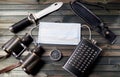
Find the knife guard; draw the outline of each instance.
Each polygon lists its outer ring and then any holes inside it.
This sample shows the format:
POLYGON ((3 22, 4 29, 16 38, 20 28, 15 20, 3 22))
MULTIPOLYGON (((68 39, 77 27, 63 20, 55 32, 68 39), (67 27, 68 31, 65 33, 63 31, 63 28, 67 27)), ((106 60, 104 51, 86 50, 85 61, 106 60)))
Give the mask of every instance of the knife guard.
POLYGON ((85 21, 90 25, 91 25, 92 29, 99 33, 101 35, 106 39, 112 44, 115 42, 116 35, 110 30, 108 29, 110 28, 106 27, 104 23, 92 12, 86 7, 81 3, 78 1, 74 1, 70 3, 70 5, 73 11, 85 21))

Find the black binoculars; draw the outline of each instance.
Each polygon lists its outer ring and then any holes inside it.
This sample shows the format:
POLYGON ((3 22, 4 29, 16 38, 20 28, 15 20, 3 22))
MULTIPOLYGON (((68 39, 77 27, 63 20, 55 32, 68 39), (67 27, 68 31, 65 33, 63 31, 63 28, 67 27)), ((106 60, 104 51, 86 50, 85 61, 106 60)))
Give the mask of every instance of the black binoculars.
POLYGON ((28 74, 35 74, 39 68, 38 67, 42 68, 41 67, 43 63, 44 64, 40 58, 40 57, 43 53, 44 52, 43 47, 42 49, 40 45, 35 46, 35 48, 34 48, 24 57, 20 57, 23 53, 28 47, 31 43, 32 43, 33 39, 27 32, 22 38, 20 38, 16 35, 14 36, 2 46, 2 49, 9 54, 12 54, 15 58, 19 59, 23 70, 28 74))

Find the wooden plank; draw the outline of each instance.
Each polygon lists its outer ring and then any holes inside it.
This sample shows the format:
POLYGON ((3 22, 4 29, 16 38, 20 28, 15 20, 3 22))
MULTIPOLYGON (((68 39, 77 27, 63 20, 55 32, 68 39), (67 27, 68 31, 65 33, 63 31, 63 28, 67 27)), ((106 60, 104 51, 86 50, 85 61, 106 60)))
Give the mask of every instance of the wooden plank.
MULTIPOLYGON (((50 44, 52 45, 48 44, 44 45, 41 44, 44 49, 48 51, 53 49, 56 48, 62 50, 64 50, 64 55, 68 56, 69 55, 71 54, 67 54, 66 50, 67 51, 72 51, 75 47, 75 45, 68 45, 70 46, 64 45, 56 45, 50 44), (65 55, 65 53, 66 53, 66 54, 65 55)), ((120 49, 120 48, 119 44, 117 44, 111 45, 107 43, 108 44, 99 44, 99 45, 103 50, 104 51, 110 52, 109 51, 115 53, 113 52, 118 53, 120 52, 116 51, 120 49), (110 50, 111 50, 112 51, 110 51, 110 50), (114 50, 115 50, 115 51, 114 52, 114 50)), ((33 48, 34 48, 33 43, 32 43, 30 47, 33 48)), ((0 45, 1 47, 6 41, 2 43, 0 45)), ((105 54, 104 53, 104 55, 105 55, 105 54)), ((111 53, 111 55, 112 55, 112 54, 111 53)), ((114 55, 115 55, 115 54, 114 53, 114 55)), ((116 55, 117 55, 117 54, 116 53, 116 55)))
MULTIPOLYGON (((116 2, 114 3, 120 2, 119 0, 106 0, 108 1, 104 0, 85 0, 83 1, 95 3, 98 2, 103 3, 107 4, 105 3, 116 2)), ((55 2, 57 0, 49 0, 44 3, 47 3, 55 2)), ((58 1, 62 1, 68 3, 70 1, 68 0, 58 0, 58 1)))
MULTIPOLYGON (((119 72, 120 71, 119 66, 120 65, 93 65, 96 67, 93 69, 93 71, 102 72, 100 71, 104 72, 108 72, 106 71, 113 72, 119 72)), ((62 66, 64 65, 62 65, 58 64, 60 65, 56 65, 53 63, 51 64, 46 64, 42 67, 41 71, 49 71, 53 70, 56 71, 63 70, 62 66)), ((23 69, 20 68, 15 69, 21 71, 23 69)), ((50 73, 51 73, 51 72, 50 71, 50 73)))
MULTIPOLYGON (((5 36, 13 36, 14 35, 11 31, 10 33, 9 27, 13 24, 0 24, 0 35, 5 36), (8 33, 9 33, 9 34, 8 35, 8 33)), ((33 26, 28 27, 22 31, 16 34, 19 36, 22 36, 26 34, 24 33, 28 33, 35 25, 31 25, 33 26)), ((119 36, 120 34, 120 30, 119 32, 120 26, 109 26, 109 27, 115 34, 119 36)), ((88 38, 89 35, 87 29, 83 29, 82 27, 82 36, 87 36, 88 38)), ((32 36, 33 34, 37 39, 38 33, 38 31, 40 30, 36 29, 32 32, 32 36)), ((98 36, 100 35, 96 32, 92 30, 92 36, 98 36)))
MULTIPOLYGON (((120 52, 115 50, 111 51, 110 50, 107 50, 107 51, 103 50, 103 53, 101 54, 101 56, 105 56, 105 57, 119 57, 120 56, 120 52)), ((67 49, 67 50, 61 50, 63 55, 63 56, 70 56, 74 49, 72 49, 70 50, 70 49, 67 49)), ((47 51, 43 54, 43 56, 49 56, 50 53, 50 50, 49 51, 47 51)), ((52 50, 52 49, 51 49, 52 50)))
POLYGON ((90 73, 90 77, 119 77, 119 73, 118 75, 119 72, 95 72, 91 74, 90 73))
MULTIPOLYGON (((3 77, 24 77, 22 76, 29 77, 72 77, 74 76, 69 73, 65 71, 57 71, 59 72, 51 70, 51 74, 50 71, 40 71, 40 74, 36 75, 37 76, 32 76, 28 75, 22 71, 12 71, 9 73, 1 74, 0 76, 3 77), (55 73, 57 74, 54 74, 55 73)), ((89 77, 119 77, 119 72, 93 72, 95 73, 91 73, 89 77)))
MULTIPOLYGON (((104 72, 108 72, 106 71, 113 72, 119 72, 119 65, 95 65, 94 64, 95 68, 92 68, 93 72, 102 72, 100 71, 104 72)), ((51 64, 47 64, 40 70, 43 71, 51 71, 49 70, 53 71, 52 70, 56 71, 60 71, 61 70, 62 72, 63 68, 62 69, 63 65, 57 65, 51 64)), ((16 70, 20 70, 22 69, 18 69, 16 70)), ((54 73, 55 73, 55 72, 54 71, 54 73)))
MULTIPOLYGON (((98 72, 103 71, 101 72, 105 71, 104 72, 108 71, 113 72, 119 72, 120 71, 119 66, 120 65, 93 65, 96 67, 92 70, 95 71, 100 71, 98 72)), ((40 70, 63 70, 62 67, 62 65, 60 65, 48 64, 47 66, 47 64, 40 70)))
MULTIPOLYGON (((119 77, 119 72, 93 72, 95 73, 92 72, 89 77, 119 77)), ((48 76, 49 77, 72 77, 74 76, 69 73, 65 71, 58 71, 60 72, 52 71, 59 74, 55 75, 53 75, 53 73, 48 72, 50 71, 44 71, 47 72, 48 76)))
POLYGON ((5 0, 0 0, 0 3, 3 4, 37 4, 39 3, 35 0, 28 0, 30 1, 22 0, 16 0, 18 1, 14 0, 10 0, 4 1, 5 0))
POLYGON ((35 76, 33 76, 29 75, 22 70, 20 71, 13 71, 15 70, 12 71, 8 73, 6 73, 0 74, 1 77, 24 77, 22 76, 27 77, 48 77, 46 73, 42 72, 41 72, 35 76))
MULTIPOLYGON (((14 10, 1 10, 0 13, 1 16, 20 16, 24 15, 22 16, 26 15, 26 16, 30 14, 31 13, 35 13, 40 11, 44 9, 36 10, 31 10, 27 9, 23 10, 24 9, 20 10, 16 10, 18 9, 14 10)), ((95 14, 99 16, 100 15, 107 15, 107 16, 111 15, 115 16, 113 15, 120 15, 120 14, 119 10, 110 10, 109 12, 105 10, 93 10, 91 11, 95 13, 95 14)), ((50 14, 51 15, 73 15, 75 14, 71 11, 73 10, 59 10, 50 14)))
MULTIPOLYGON (((118 57, 110 57, 106 56, 108 57, 101 56, 103 57, 99 57, 99 59, 93 64, 98 65, 116 65, 120 63, 119 60, 120 58, 118 57)), ((60 61, 55 62, 51 60, 49 56, 44 56, 43 54, 41 58, 45 63, 46 64, 50 64, 54 63, 56 65, 60 65, 58 64, 63 65, 64 65, 67 60, 68 60, 69 56, 63 56, 60 61)), ((12 61, 13 60, 16 58, 14 56, 14 59, 12 55, 11 57, 8 58, 8 60, 11 60, 11 62, 9 65, 16 63, 17 61, 12 61)), ((22 55, 22 57, 25 57, 27 55, 22 55)), ((7 60, 5 60, 0 61, 3 62, 7 60)), ((6 66, 8 66, 7 64, 6 66)), ((3 68, 2 66, 1 68, 3 68)), ((5 53, 5 52, 4 51, 4 53, 5 53)), ((0 54, 0 56, 1 56, 1 55, 0 54)), ((3 55, 2 54, 2 56, 3 56, 3 55)))
MULTIPOLYGON (((117 46, 119 47, 109 49, 109 48, 106 47, 106 49, 103 49, 103 51, 101 55, 101 56, 110 57, 119 57, 120 56, 120 52, 116 50, 119 49, 120 49, 120 46, 117 46)), ((57 47, 57 49, 58 49, 62 52, 63 56, 67 56, 67 57, 71 55, 71 54, 74 50, 75 46, 72 47, 71 45, 71 48, 67 47, 59 47, 61 46, 57 47)), ((44 50, 45 48, 45 54, 44 52, 43 56, 49 56, 51 51, 55 48, 55 46, 50 48, 48 46, 48 48, 43 46, 44 50)), ((6 52, 1 49, 0 50, 0 55, 6 55, 6 52)), ((27 50, 23 55, 27 55, 28 54, 27 50)), ((33 49, 33 47, 29 47, 32 49, 33 49)), ((111 45, 111 47, 112 47, 112 46, 111 45)))
MULTIPOLYGON (((120 56, 120 52, 118 51, 114 51, 116 50, 111 51, 107 50, 108 51, 103 50, 103 53, 100 55, 105 56, 112 56, 110 57, 114 56, 118 57, 117 56, 119 57, 120 56)), ((70 56, 73 51, 74 50, 61 50, 64 57, 65 56, 70 56)), ((44 52, 46 53, 42 56, 49 56, 50 52, 49 50, 49 52, 44 52)), ((119 46, 119 48, 120 48, 120 47, 119 46)))
MULTIPOLYGON (((77 23, 85 23, 85 21, 83 21, 80 17, 73 15, 49 15, 45 17, 40 20, 42 22, 61 22, 68 23, 66 22, 77 23)), ((24 16, 1 16, 0 19, 0 23, 6 23, 4 24, 8 23, 13 24, 21 20, 26 17, 28 17, 26 15, 24 16)), ((120 20, 119 15, 108 16, 106 15, 101 15, 99 16, 101 19, 102 20, 106 23, 111 23, 111 25, 118 24, 119 24, 119 18, 120 20)))
MULTIPOLYGON (((90 0, 91 2, 97 2, 108 3, 112 2, 119 3, 120 1, 118 0, 106 0, 108 1, 104 0, 90 0)), ((89 0, 85 0, 85 1, 89 1, 89 0)))
POLYGON ((119 66, 120 62, 120 61, 119 57, 120 59, 119 55, 118 57, 110 57, 109 60, 109 64, 116 64, 117 65, 118 64, 119 66))
MULTIPOLYGON (((59 64, 55 64, 58 62, 51 62, 50 64, 46 64, 41 70, 39 74, 40 75, 46 75, 51 76, 55 74, 53 73, 57 73, 54 75, 58 76, 56 75, 61 76, 63 77, 64 75, 66 75, 64 76, 69 75, 67 76, 72 75, 67 72, 63 71, 62 66, 64 65, 62 64, 63 65, 59 64), (50 71, 52 72, 49 72, 50 71)), ((119 72, 119 65, 115 65, 117 64, 113 65, 97 65, 94 70, 94 74, 93 72, 92 75, 93 77, 95 72, 96 74, 96 70, 97 71, 102 74, 106 76, 107 75, 109 74, 104 74, 104 72, 108 72, 109 71, 113 73, 115 72, 119 72)), ((19 68, 15 69, 9 73, 5 73, 9 76, 7 77, 14 76, 26 76, 28 75, 24 72, 23 71, 20 66, 19 68)), ((11 57, 12 58, 10 58, 7 60, 6 61, 7 64, 8 65, 11 63, 11 64, 16 62, 14 61, 15 59, 11 57), (10 63, 7 61, 11 61, 10 63)), ((3 60, 3 64, 5 64, 5 65, 3 66, 0 65, 0 67, 3 67, 7 65, 4 62, 3 60)), ((1 74, 0 76, 7 76, 5 74, 1 74)))
MULTIPOLYGON (((114 64, 119 64, 119 60, 118 59, 120 59, 119 57, 116 58, 116 57, 113 57, 112 58, 107 56, 107 57, 102 56, 102 57, 99 57, 99 59, 94 63, 95 65, 109 65, 110 64, 114 65, 114 64), (117 59, 117 60, 114 59, 117 59), (115 60, 115 61, 114 60, 115 60), (117 60, 118 60, 118 61, 117 60), (114 61, 114 62, 113 61, 114 61)), ((42 56, 41 59, 45 61, 46 64, 52 64, 53 62, 54 64, 59 65, 59 64, 64 65, 66 61, 67 61, 70 56, 68 56, 66 57, 66 56, 63 56, 60 61, 55 62, 51 60, 49 56, 42 56)))
MULTIPOLYGON (((120 64, 120 57, 118 56, 100 56, 96 62, 93 64, 98 65, 115 65, 120 64)), ((59 64, 64 65, 67 60, 68 60, 69 56, 68 57, 64 56, 63 56, 60 61, 56 62, 55 63, 55 64, 59 64)), ((49 64, 53 63, 53 60, 52 62, 49 56, 42 56, 42 59, 46 62, 44 63, 49 64)))
MULTIPOLYGON (((97 41, 97 43, 102 44, 104 44, 102 43, 107 44, 108 43, 107 39, 106 41, 104 37, 103 39, 103 37, 98 35, 99 36, 91 36, 95 38, 93 39, 97 41), (101 40, 102 40, 102 41, 101 42, 101 40)), ((1 36, 0 41, 0 43, 3 43, 7 41, 13 37, 14 36, 5 36, 1 35, 0 38, 1 36)), ((117 39, 118 42, 115 44, 120 44, 120 39, 119 41, 120 35, 118 39, 117 37, 118 41, 117 39)), ((34 36, 34 38, 37 38, 39 36, 34 36)), ((87 38, 90 36, 83 36, 87 38)), ((18 36, 21 37, 23 36, 18 36)), ((105 46, 106 46, 107 45, 105 45, 105 46)))
MULTIPOLYGON (((31 4, 33 5, 29 4, 1 4, 0 6, 0 10, 41 10, 49 6, 50 5, 51 5, 51 3, 49 4, 43 4, 45 5, 41 4, 31 4)), ((120 8, 119 9, 120 5, 116 3, 111 3, 104 5, 110 10, 119 10, 120 8)), ((93 6, 85 5, 86 7, 92 10, 105 10, 102 8, 93 6)), ((66 3, 62 6, 63 7, 59 9, 63 10, 71 10, 71 8, 69 4, 67 3, 66 3)))
MULTIPOLYGON (((43 5, 41 4, 42 5, 38 4, 31 4, 33 5, 27 4, 1 4, 0 6, 0 10, 41 10, 49 6, 50 4, 43 5)), ((70 8, 69 7, 69 9, 70 9, 70 8)))
MULTIPOLYGON (((16 0, 18 1, 14 0, 10 0, 4 1, 5 0, 0 0, 0 3, 3 4, 34 4, 43 3, 44 4, 51 3, 59 1, 63 1, 64 3, 68 3, 72 0, 31 0, 27 1, 23 0, 16 0)), ((117 2, 115 3, 120 2, 119 0, 106 0, 108 1, 100 0, 90 0, 92 1, 88 0, 84 0, 88 2, 94 2, 92 3, 99 2, 106 3, 113 2, 117 2)))
MULTIPOLYGON (((119 64, 115 64, 111 65, 109 64, 105 65, 101 64, 103 65, 94 65, 95 67, 93 71, 112 71, 110 72, 114 71, 119 72, 120 71, 119 66, 119 64)), ((57 62, 50 62, 52 63, 48 63, 46 64, 45 62, 45 64, 42 68, 41 70, 44 71, 42 70, 46 71, 44 70, 50 70, 48 71, 53 70, 63 70, 62 66, 64 65, 60 63, 59 65, 57 62)), ((17 62, 19 61, 15 59, 16 58, 11 57, 7 59, 1 62, 3 63, 0 65, 0 68, 5 68, 3 67, 8 66, 17 62)), ((19 68, 14 69, 17 70, 21 71, 22 70, 21 67, 19 68)), ((63 63, 65 63, 64 61, 63 63)))
MULTIPOLYGON (((0 38, 1 37, 0 39, 0 43, 3 43, 11 39, 13 36, 2 36, 1 34, 0 38)), ((97 40, 97 42, 101 44, 104 43, 109 43, 103 38, 100 37, 102 36, 98 36, 98 38, 94 37, 95 40, 97 40), (103 40, 102 42, 100 41, 103 40)), ((86 37, 87 39, 87 36, 83 36, 86 37)), ((36 38, 38 37, 33 37, 36 38)), ((19 37, 20 37, 20 36, 19 35, 19 37)))
MULTIPOLYGON (((99 35, 97 37, 96 35, 92 35, 92 39, 93 37, 97 42, 99 44, 108 44, 108 41, 106 39, 99 35), (102 41, 101 42, 101 40, 102 40, 102 41)), ((7 35, 9 36, 5 36, 1 34, 0 38, 1 36, 0 41, 1 44, 4 43, 12 38, 14 36, 11 36, 7 35)), ((120 39, 119 41, 120 36, 116 36, 118 37, 117 40, 116 45, 119 45, 120 43, 120 39)), ((88 36, 84 35, 84 37, 88 38, 90 36, 86 35, 88 36)), ((39 36, 35 36, 33 37, 37 39, 38 37, 39 36)), ((21 39, 23 36, 22 34, 22 36, 18 35, 21 39)), ((108 45, 103 45, 108 47, 110 46, 108 45)), ((115 47, 117 46, 112 46, 115 47)), ((24 33, 24 35, 25 35, 25 34, 24 33)))
MULTIPOLYGON (((119 77, 119 75, 116 75, 120 73, 116 72, 93 72, 95 73, 91 73, 89 77, 119 77)), ((47 72, 48 76, 49 77, 72 77, 74 76, 69 73, 65 71, 61 71, 57 72, 56 71, 52 71, 52 73, 48 72, 50 71, 44 71, 47 72), (53 75, 53 72, 57 73, 57 75, 53 75), (63 73, 63 74, 62 75, 62 73, 63 73)))

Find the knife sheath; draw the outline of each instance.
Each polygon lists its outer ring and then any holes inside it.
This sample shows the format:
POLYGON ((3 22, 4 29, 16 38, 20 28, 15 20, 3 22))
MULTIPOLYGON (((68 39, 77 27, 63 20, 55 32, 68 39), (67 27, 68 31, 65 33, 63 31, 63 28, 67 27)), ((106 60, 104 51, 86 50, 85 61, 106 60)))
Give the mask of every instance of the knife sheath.
POLYGON ((81 3, 78 1, 74 1, 70 3, 70 5, 73 11, 85 21, 91 26, 91 28, 97 32, 110 42, 112 45, 115 41, 116 35, 110 30, 108 29, 110 28, 106 27, 104 23, 92 12, 86 7, 81 3))

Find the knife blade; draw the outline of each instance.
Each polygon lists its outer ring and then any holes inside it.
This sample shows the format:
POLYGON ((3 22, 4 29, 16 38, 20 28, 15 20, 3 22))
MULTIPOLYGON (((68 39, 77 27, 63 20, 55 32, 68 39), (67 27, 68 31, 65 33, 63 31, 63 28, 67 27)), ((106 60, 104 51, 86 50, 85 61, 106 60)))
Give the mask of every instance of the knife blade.
POLYGON ((18 22, 9 27, 9 30, 14 33, 17 33, 22 30, 31 25, 35 23, 40 19, 45 16, 59 9, 63 4, 63 2, 56 2, 54 3, 48 7, 34 14, 30 14, 29 16, 18 22))
POLYGON ((70 3, 70 5, 73 11, 85 21, 90 25, 90 27, 101 35, 112 44, 114 44, 115 40, 116 42, 116 37, 117 37, 103 22, 102 20, 91 11, 81 3, 78 1, 74 1, 70 3))

